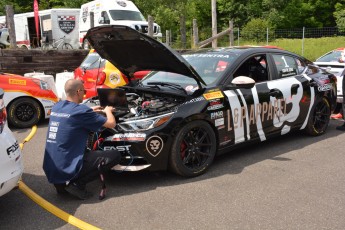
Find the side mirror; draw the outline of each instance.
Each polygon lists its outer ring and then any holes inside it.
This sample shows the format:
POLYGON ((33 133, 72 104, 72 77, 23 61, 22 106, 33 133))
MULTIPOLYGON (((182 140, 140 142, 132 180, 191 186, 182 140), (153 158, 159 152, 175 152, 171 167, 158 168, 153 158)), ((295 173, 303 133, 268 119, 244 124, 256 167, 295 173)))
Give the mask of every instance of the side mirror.
POLYGON ((240 88, 242 88, 249 89, 254 87, 255 83, 255 81, 251 78, 244 76, 239 76, 235 78, 234 78, 231 83, 236 86, 240 88))

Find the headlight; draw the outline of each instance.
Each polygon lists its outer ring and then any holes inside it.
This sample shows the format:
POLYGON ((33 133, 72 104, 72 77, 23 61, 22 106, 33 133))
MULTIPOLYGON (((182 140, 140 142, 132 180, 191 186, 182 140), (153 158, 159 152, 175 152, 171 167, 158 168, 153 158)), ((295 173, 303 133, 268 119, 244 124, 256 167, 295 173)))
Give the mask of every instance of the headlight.
POLYGON ((158 127, 163 124, 170 120, 171 116, 172 117, 174 113, 175 112, 170 113, 155 117, 143 119, 133 121, 123 122, 117 125, 125 131, 138 131, 147 130, 158 127))

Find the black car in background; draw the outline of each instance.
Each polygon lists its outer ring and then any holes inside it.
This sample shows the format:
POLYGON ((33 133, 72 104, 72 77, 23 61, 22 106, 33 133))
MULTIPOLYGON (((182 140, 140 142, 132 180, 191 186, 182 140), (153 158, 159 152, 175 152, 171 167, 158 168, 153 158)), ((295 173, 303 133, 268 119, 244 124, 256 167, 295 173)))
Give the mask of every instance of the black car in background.
POLYGON ((260 47, 239 47, 198 50, 180 55, 165 45, 133 29, 123 26, 104 26, 90 29, 87 35, 87 39, 101 56, 114 64, 121 72, 130 77, 138 70, 154 70, 141 81, 131 83, 121 88, 127 95, 125 104, 128 108, 127 112, 117 115, 117 126, 113 129, 106 129, 94 134, 88 143, 90 148, 107 150, 116 149, 123 153, 123 161, 114 169, 121 170, 140 170, 146 168, 150 170, 170 170, 182 176, 196 176, 205 172, 211 164, 216 154, 227 152, 242 144, 265 141, 273 136, 283 135, 296 130, 303 130, 308 134, 316 136, 324 133, 328 127, 330 116, 336 104, 336 76, 319 68, 305 58, 281 49, 260 47))

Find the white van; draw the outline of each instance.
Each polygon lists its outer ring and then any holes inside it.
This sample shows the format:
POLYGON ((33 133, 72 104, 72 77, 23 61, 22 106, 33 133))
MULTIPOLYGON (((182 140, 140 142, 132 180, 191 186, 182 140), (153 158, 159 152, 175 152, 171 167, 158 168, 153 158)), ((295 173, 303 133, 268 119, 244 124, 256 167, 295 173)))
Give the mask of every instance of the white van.
MULTIPOLYGON (((136 6, 132 1, 122 0, 97 0, 81 5, 79 32, 79 40, 81 48, 88 48, 88 41, 83 39, 89 29, 94 26, 94 27, 107 24, 114 25, 123 25, 128 26, 144 33, 148 33, 148 23, 142 14, 136 6), (90 20, 90 12, 93 12, 94 17, 93 20, 94 21, 90 20)), ((162 38, 162 35, 160 27, 158 24, 154 23, 154 37, 160 39, 162 38)))

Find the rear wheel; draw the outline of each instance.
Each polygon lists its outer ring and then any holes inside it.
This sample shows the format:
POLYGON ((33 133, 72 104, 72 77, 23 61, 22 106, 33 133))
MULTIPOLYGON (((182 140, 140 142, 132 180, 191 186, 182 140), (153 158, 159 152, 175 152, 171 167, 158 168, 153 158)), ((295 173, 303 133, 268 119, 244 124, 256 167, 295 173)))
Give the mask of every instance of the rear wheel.
POLYGON ((9 124, 15 126, 13 127, 22 128, 27 128, 32 127, 32 126, 37 124, 38 122, 42 117, 43 113, 41 108, 39 104, 34 99, 30 98, 21 98, 14 100, 8 107, 8 118, 9 124))
POLYGON ((43 50, 48 50, 53 49, 53 46, 50 44, 43 44, 41 48, 43 50))
POLYGON ((69 43, 65 43, 62 45, 62 49, 73 49, 72 45, 69 44, 69 43))
POLYGON ((215 134, 213 130, 207 122, 198 120, 199 121, 193 121, 185 125, 178 133, 174 141, 171 152, 170 157, 170 167, 173 172, 182 176, 191 177, 200 175, 204 173, 212 163, 215 156, 217 147, 216 138, 215 134))
POLYGON ((324 97, 315 100, 315 104, 314 104, 309 116, 309 118, 305 131, 310 135, 315 136, 323 134, 326 130, 328 126, 330 119, 331 111, 330 106, 328 100, 324 97))

